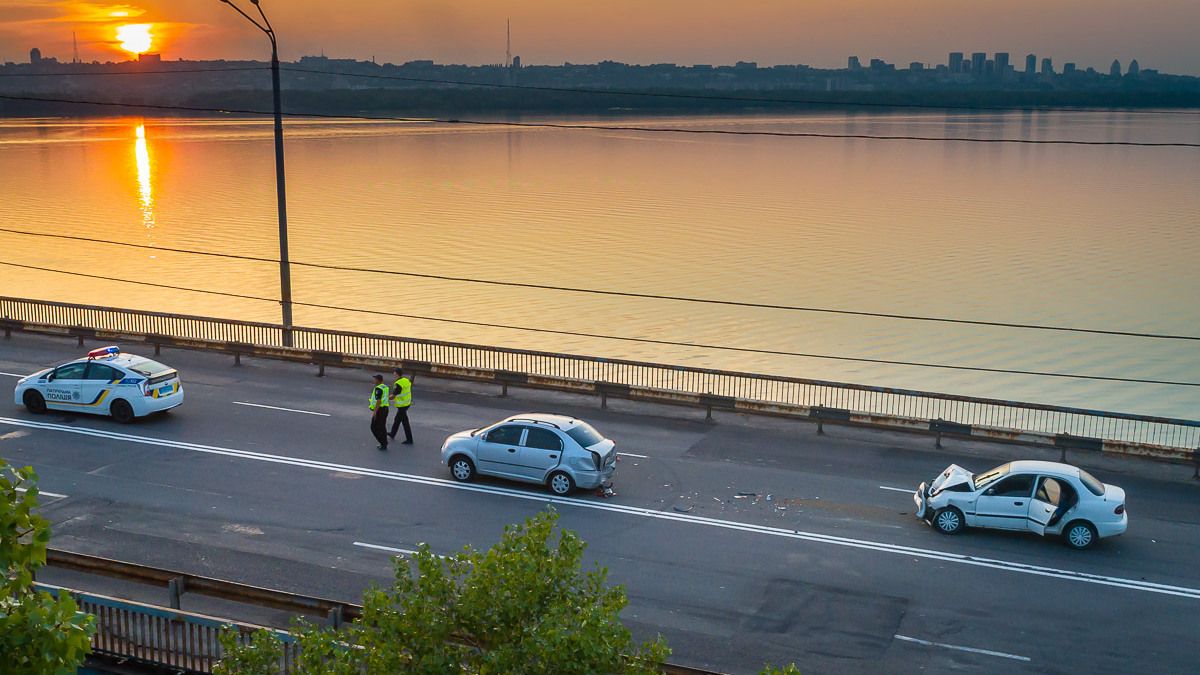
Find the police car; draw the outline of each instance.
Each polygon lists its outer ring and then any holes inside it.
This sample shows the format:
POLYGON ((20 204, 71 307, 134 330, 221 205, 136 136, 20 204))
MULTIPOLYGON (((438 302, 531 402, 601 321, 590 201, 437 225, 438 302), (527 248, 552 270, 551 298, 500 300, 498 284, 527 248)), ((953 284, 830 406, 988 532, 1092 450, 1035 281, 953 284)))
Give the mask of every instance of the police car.
POLYGON ((14 391, 15 402, 24 405, 31 413, 40 414, 50 410, 72 411, 112 416, 117 422, 128 423, 136 418, 178 407, 184 401, 184 391, 176 370, 153 360, 131 354, 123 354, 117 346, 110 346, 90 351, 86 357, 35 373, 19 380, 14 391))

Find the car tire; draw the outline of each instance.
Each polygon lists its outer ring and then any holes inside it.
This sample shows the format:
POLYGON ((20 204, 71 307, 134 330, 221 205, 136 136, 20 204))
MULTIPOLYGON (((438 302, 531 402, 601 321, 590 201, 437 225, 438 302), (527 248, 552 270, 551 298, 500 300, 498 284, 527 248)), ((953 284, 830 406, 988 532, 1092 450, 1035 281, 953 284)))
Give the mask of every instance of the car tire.
POLYGON ((954 507, 949 507, 939 510, 933 514, 932 523, 933 527, 939 532, 946 535, 953 535, 962 532, 965 528, 965 519, 961 511, 954 507))
POLYGON ((1098 535, 1094 526, 1090 522, 1080 520, 1069 523, 1067 527, 1063 529, 1063 540, 1066 545, 1075 550, 1083 550, 1092 546, 1098 539, 1098 535))
POLYGON ((464 455, 456 455, 449 461, 449 466, 452 477, 459 482, 469 482, 473 480, 475 476, 475 468, 472 461, 464 455))
POLYGON ((574 480, 566 473, 561 471, 556 471, 550 475, 547 481, 547 485, 550 491, 557 496, 566 496, 573 492, 575 488, 574 480))
POLYGON ((123 399, 115 399, 110 406, 110 414, 113 419, 119 423, 124 424, 131 423, 135 418, 135 413, 130 403, 123 399))
POLYGON ((23 394, 22 401, 25 407, 30 413, 39 415, 44 414, 47 410, 45 399, 40 393, 34 390, 28 390, 23 394))

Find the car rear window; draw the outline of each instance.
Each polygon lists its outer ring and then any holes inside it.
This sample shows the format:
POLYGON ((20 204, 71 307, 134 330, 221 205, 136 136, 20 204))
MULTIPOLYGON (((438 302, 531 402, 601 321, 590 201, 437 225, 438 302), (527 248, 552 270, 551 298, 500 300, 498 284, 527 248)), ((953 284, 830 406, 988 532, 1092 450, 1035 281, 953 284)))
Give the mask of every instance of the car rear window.
POLYGON ((580 421, 576 426, 566 431, 568 435, 581 446, 585 448, 596 444, 604 440, 604 437, 588 424, 580 421))
POLYGON ((1079 475, 1081 481, 1088 490, 1097 496, 1102 496, 1105 491, 1103 483, 1098 480, 1089 473, 1080 468, 1079 475))
POLYGON ((149 359, 140 359, 135 361, 131 361, 125 366, 130 370, 147 377, 153 377, 170 372, 174 369, 160 363, 149 359))

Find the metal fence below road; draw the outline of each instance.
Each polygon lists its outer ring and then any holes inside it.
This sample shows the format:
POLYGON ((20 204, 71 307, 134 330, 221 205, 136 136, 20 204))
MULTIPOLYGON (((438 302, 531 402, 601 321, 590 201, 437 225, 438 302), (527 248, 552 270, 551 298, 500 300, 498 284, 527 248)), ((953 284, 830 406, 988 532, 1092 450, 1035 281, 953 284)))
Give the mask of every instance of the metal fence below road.
POLYGON ((280 325, 16 298, 0 297, 0 326, 5 330, 38 330, 77 336, 132 339, 158 344, 220 349, 237 354, 274 356, 328 365, 363 365, 362 359, 404 363, 437 375, 487 380, 506 385, 542 386, 597 394, 603 397, 639 398, 715 408, 807 416, 819 421, 846 422, 921 429, 932 432, 1046 443, 1067 448, 1129 450, 1118 446, 1149 449, 1141 453, 1180 458, 1192 456, 1200 444, 1200 421, 827 381, 470 344, 302 327, 290 329, 291 347, 285 347, 284 330, 280 325))

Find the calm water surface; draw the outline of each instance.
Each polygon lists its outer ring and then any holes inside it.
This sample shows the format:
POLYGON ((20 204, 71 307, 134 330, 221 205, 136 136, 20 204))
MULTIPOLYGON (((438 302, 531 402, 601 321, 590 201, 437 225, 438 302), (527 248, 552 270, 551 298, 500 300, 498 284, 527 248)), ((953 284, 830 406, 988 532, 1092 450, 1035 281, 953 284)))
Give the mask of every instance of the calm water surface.
MULTIPOLYGON (((294 261, 739 301, 1151 332, 1200 334, 1200 152, 1195 149, 1008 145, 755 137, 700 137, 607 131, 475 128, 422 124, 289 121, 286 129, 291 252, 294 261)), ((431 317, 417 320, 297 306, 297 324, 628 358, 1200 418, 1200 388, 1094 382, 922 368, 641 343, 453 324, 435 318, 776 351, 1200 382, 1198 343, 965 326, 596 296, 294 267, 294 294, 297 301, 431 317)), ((0 120, 0 213, 5 227, 150 245, 270 257, 277 256, 272 127, 262 120, 0 120)), ((1200 141, 1200 116, 1105 113, 858 115, 628 120, 637 124, 733 129, 1107 140, 1200 141)), ((0 233, 0 261, 270 298, 278 293, 277 269, 265 264, 0 233)), ((277 304, 0 267, 0 294, 278 322, 277 304)))

